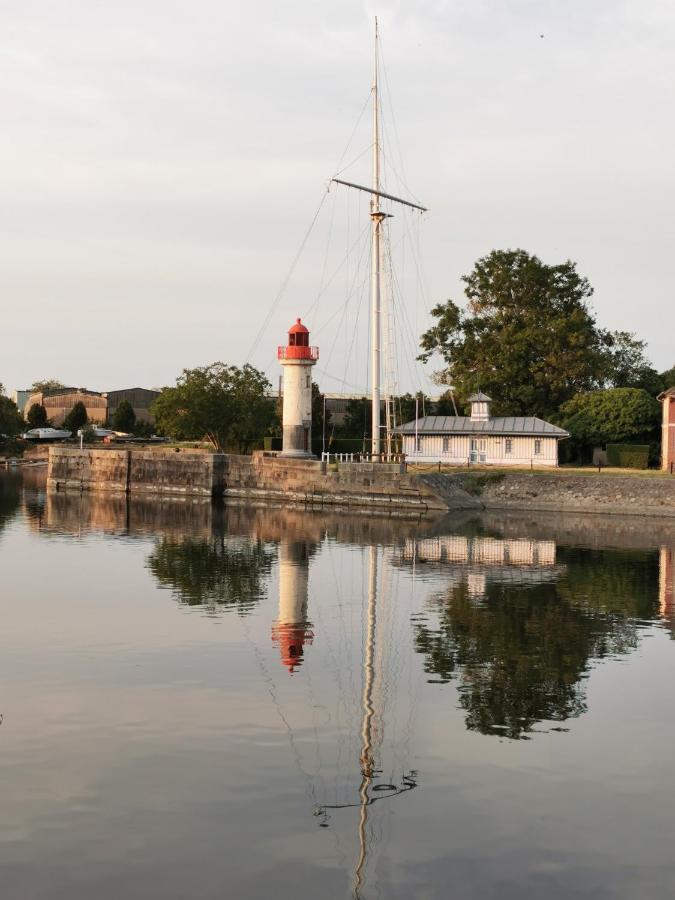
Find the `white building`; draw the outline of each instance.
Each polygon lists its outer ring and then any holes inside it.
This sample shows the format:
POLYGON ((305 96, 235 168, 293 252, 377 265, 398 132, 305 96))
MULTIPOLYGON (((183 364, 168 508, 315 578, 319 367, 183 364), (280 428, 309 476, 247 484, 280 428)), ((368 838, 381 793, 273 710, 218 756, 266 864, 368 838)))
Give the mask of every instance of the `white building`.
POLYGON ((470 396, 471 415, 467 417, 455 416, 429 416, 406 423, 401 429, 404 453, 410 462, 464 465, 468 463, 503 466, 538 466, 549 467, 558 465, 558 442, 570 436, 562 429, 537 417, 490 417, 489 405, 492 399, 481 393, 470 396))

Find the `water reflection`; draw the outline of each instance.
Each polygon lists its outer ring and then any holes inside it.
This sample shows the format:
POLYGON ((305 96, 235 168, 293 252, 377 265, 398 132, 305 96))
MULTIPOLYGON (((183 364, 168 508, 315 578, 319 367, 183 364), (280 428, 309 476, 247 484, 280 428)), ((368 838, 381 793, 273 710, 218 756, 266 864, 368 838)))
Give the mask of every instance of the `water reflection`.
MULTIPOLYGON (((494 515, 419 522, 281 508, 259 508, 93 495, 49 495, 32 486, 22 499, 32 560, 47 552, 127 561, 110 604, 122 626, 137 629, 134 643, 116 633, 110 652, 82 641, 56 659, 58 677, 84 660, 83 688, 94 694, 88 717, 121 709, 125 717, 107 724, 91 758, 97 760, 109 745, 116 778, 76 795, 72 805, 115 809, 114 823, 99 833, 113 845, 132 820, 134 844, 176 881, 175 896, 193 896, 185 886, 186 858, 200 852, 200 874, 217 872, 208 889, 193 885, 196 897, 222 896, 222 883, 239 896, 260 896, 272 882, 279 898, 297 896, 298 882, 325 896, 421 896, 431 867, 436 898, 462 863, 461 877, 481 884, 464 896, 494 896, 504 884, 504 867, 530 872, 522 856, 534 856, 540 871, 567 871, 564 847, 554 859, 549 850, 591 814, 567 802, 566 754, 575 740, 582 766, 611 753, 617 707, 606 706, 599 730, 610 735, 603 748, 584 740, 585 727, 597 720, 604 696, 588 695, 588 683, 605 684, 605 705, 622 671, 610 659, 632 662, 638 698, 653 697, 653 680, 640 682, 639 660, 654 650, 642 637, 674 633, 673 529, 638 522, 494 515), (174 840, 158 845, 159 823, 170 820, 174 840), (531 806, 547 841, 543 852, 532 829, 531 806), (159 772, 150 801, 143 792, 148 772, 159 772), (252 834, 263 865, 247 859, 252 834), (156 711, 161 697, 169 710, 165 722, 156 711), (553 807, 560 829, 549 826, 553 807)), ((57 643, 105 612, 92 596, 55 631, 57 643)), ((78 710, 83 725, 71 714, 58 739, 78 760, 87 717, 78 710)), ((602 760, 592 777, 602 785, 611 833, 621 758, 604 783, 602 760)), ((544 882, 511 875, 508 896, 567 896, 564 890, 548 894, 544 882)), ((584 848, 577 867, 581 895, 598 887, 590 868, 610 865, 584 848)), ((127 856, 121 852, 116 863, 124 896, 134 895, 127 856)), ((652 725, 661 729, 668 712, 654 700, 652 725)), ((641 759, 637 724, 629 738, 633 759, 641 759)), ((79 585, 70 585, 59 602, 65 612, 79 585)), ((74 814, 58 834, 78 833, 74 814)), ((663 767, 650 776, 664 784, 671 770, 663 767)), ((53 679, 42 678, 36 693, 53 690, 53 679)), ((656 649, 666 658, 673 646, 662 638, 656 649)), ((665 727, 657 746, 668 747, 670 731, 665 727)), ((53 635, 38 649, 49 657, 53 635)), ((75 852, 70 867, 88 865, 75 852)), ((45 764, 43 748, 31 774, 45 764)), ((23 665, 24 647, 12 665, 23 665)))
POLYGON ((309 560, 314 547, 307 542, 282 539, 279 546, 279 616, 272 628, 272 640, 279 649, 282 662, 291 675, 302 663, 305 644, 312 644, 313 636, 312 627, 307 618, 308 602, 309 560))
POLYGON ((20 506, 21 492, 21 479, 20 475, 10 471, 0 474, 0 534, 15 515, 20 506))
POLYGON ((628 653, 637 646, 640 623, 658 618, 659 610, 657 595, 658 557, 656 551, 638 553, 614 550, 585 550, 556 546, 555 542, 530 539, 455 535, 405 543, 400 562, 426 570, 430 565, 445 573, 446 589, 432 594, 427 603, 428 616, 414 623, 415 647, 424 657, 424 670, 442 683, 457 679, 460 704, 466 712, 466 727, 482 734, 527 738, 539 722, 561 723, 586 711, 585 679, 592 663, 608 656, 628 653))

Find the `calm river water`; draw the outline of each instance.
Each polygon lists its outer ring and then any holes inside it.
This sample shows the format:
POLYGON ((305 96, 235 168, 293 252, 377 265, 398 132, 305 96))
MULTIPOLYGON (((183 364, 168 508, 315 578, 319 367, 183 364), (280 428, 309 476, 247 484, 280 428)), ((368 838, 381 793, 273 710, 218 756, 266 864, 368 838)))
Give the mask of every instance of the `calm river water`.
POLYGON ((133 501, 110 497, 46 496, 41 476, 27 472, 24 478, 0 474, 0 871, 2 898, 209 900, 213 898, 566 898, 669 898, 675 895, 675 671, 674 526, 633 519, 488 514, 419 522, 278 508, 212 507, 209 503, 133 501))

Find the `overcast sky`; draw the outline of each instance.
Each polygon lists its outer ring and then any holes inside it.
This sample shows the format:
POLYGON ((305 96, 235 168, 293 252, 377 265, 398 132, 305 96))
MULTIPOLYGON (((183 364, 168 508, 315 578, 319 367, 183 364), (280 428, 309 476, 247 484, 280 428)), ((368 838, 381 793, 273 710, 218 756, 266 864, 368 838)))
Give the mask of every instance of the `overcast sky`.
MULTIPOLYGON (((298 0, 233 3, 226 0, 7 0, 0 7, 0 205, 2 298, 0 380, 10 390, 47 376, 98 390, 171 384, 181 369, 213 362, 244 363, 286 275, 370 91, 372 16, 379 15, 384 58, 407 185, 431 209, 418 230, 425 284, 415 276, 410 254, 402 260, 405 294, 397 336, 401 388, 417 387, 412 341, 427 325, 429 306, 448 297, 463 301, 459 277, 492 248, 522 247, 551 263, 573 259, 595 288, 594 306, 601 326, 635 331, 648 342, 649 355, 659 370, 675 364, 673 305, 675 5, 671 0, 385 0, 381 2, 298 0)), ((305 316, 323 355, 316 378, 327 391, 365 387, 367 320, 358 295, 343 307, 359 266, 354 254, 321 299, 316 296, 366 219, 365 201, 330 191, 302 259, 249 359, 277 382, 276 346, 297 314, 305 316)), ((349 147, 353 157, 369 145, 366 117, 349 147)), ((344 174, 357 182, 370 178, 365 156, 344 174)), ((402 229, 409 217, 400 216, 391 224, 402 229)), ((390 138, 395 121, 385 106, 390 138)))

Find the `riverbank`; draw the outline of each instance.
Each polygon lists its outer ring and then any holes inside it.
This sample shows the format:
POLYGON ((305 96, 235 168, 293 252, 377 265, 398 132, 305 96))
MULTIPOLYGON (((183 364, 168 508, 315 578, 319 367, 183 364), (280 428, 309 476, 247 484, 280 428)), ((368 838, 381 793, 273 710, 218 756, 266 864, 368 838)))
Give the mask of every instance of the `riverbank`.
POLYGON ((270 501, 318 506, 332 506, 425 512, 504 509, 659 517, 675 519, 675 478, 667 475, 622 474, 554 471, 546 472, 453 470, 449 472, 407 471, 404 464, 345 463, 329 464, 315 460, 284 459, 262 451, 247 457, 194 451, 113 449, 81 450, 54 446, 49 451, 48 482, 49 490, 106 491, 114 493, 235 498, 249 502, 270 501))
POLYGON ((557 469, 556 473, 488 472, 436 476, 451 479, 476 496, 487 510, 521 510, 675 518, 675 477, 654 473, 652 478, 642 474, 580 473, 568 473, 557 469))

